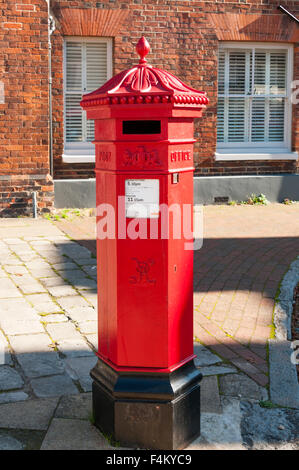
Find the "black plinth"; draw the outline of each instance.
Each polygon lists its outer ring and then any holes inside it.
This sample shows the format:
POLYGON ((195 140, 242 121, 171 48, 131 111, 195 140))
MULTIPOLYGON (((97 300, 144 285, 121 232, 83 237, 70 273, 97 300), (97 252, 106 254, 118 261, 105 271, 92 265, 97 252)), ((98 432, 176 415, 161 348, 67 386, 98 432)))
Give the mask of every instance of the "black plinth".
POLYGON ((169 374, 153 373, 122 372, 116 371, 100 359, 90 373, 93 380, 93 408, 95 424, 104 434, 108 435, 123 446, 165 450, 182 449, 186 446, 200 434, 200 383, 202 376, 191 361, 169 374))

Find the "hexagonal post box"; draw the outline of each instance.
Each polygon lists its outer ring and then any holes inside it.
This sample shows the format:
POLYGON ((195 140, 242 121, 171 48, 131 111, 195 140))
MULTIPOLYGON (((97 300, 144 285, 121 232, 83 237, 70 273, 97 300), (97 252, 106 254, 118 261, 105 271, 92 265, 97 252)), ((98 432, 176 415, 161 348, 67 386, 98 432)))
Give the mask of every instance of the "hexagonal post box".
POLYGON ((91 372, 93 380, 93 404, 95 423, 104 432, 124 445, 156 449, 176 449, 184 447, 200 433, 200 372, 193 364, 193 238, 192 231, 194 118, 200 118, 208 100, 205 94, 189 87, 170 73, 148 65, 145 58, 150 48, 145 38, 141 38, 136 49, 140 56, 139 64, 115 76, 98 90, 83 97, 81 105, 87 112, 87 118, 95 120, 97 230, 98 286, 98 363, 91 372))

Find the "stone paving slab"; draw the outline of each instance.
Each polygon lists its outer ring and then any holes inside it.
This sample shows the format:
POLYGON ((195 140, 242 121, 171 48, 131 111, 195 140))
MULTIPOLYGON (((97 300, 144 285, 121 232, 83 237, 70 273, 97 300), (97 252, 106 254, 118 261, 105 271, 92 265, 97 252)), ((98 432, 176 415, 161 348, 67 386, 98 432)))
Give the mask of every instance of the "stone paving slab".
POLYGON ((83 321, 85 322, 80 322, 78 323, 78 327, 83 334, 92 334, 97 333, 98 329, 98 325, 97 321, 83 321))
POLYGON ((196 366, 197 367, 214 365, 215 364, 223 362, 223 361, 220 357, 215 354, 214 354, 208 349, 199 343, 198 342, 194 342, 194 352, 197 356, 194 362, 196 366))
POLYGON ((51 423, 50 427, 44 440, 41 449, 42 450, 114 450, 100 433, 90 422, 79 419, 66 419, 54 418, 51 423))
POLYGON ((60 352, 64 354, 67 359, 71 358, 80 357, 93 357, 94 353, 90 347, 85 340, 81 337, 74 339, 58 340, 57 347, 60 352))
POLYGON ((6 435, 2 432, 0 430, 0 450, 21 450, 25 447, 24 446, 21 442, 14 438, 10 436, 6 435))
POLYGON ((218 381, 216 376, 212 376, 210 377, 204 377, 201 382, 201 413, 213 413, 220 414, 222 413, 222 409, 220 401, 219 391, 218 386, 218 381))
POLYGON ((202 413, 201 418, 201 436, 190 444, 185 450, 201 450, 208 443, 210 448, 216 450, 245 450, 240 428, 242 416, 241 414, 239 401, 237 399, 224 397, 221 401, 223 411, 221 415, 214 413, 202 413))
POLYGON ((48 377, 42 377, 31 380, 30 383, 35 394, 38 398, 57 397, 57 396, 74 394, 79 392, 78 390, 69 376, 65 374, 61 375, 56 375, 48 377))
MULTIPOLYGON (((0 365, 0 391, 4 391, 23 388, 24 382, 22 378, 18 372, 13 368, 5 365, 0 365)), ((1 394, 0 397, 1 399, 1 394)))
POLYGON ((74 340, 78 340, 82 339, 80 334, 79 332, 73 324, 69 322, 65 323, 59 323, 55 324, 55 323, 47 325, 47 327, 46 328, 51 338, 55 341, 62 341, 70 339, 74 340))
POLYGON ((52 350, 50 346, 52 342, 50 338, 45 332, 41 334, 28 335, 16 336, 9 336, 9 340, 11 345, 13 349, 16 354, 28 354, 44 352, 47 353, 51 352, 52 350))
POLYGON ((293 351, 290 346, 290 341, 283 341, 271 340, 269 343, 271 362, 270 360, 270 395, 272 402, 278 405, 286 407, 297 408, 299 409, 299 387, 296 367, 291 362, 291 355, 293 351), (290 367, 285 367, 287 363, 290 367))
POLYGON ((237 373, 237 369, 228 364, 222 364, 224 365, 216 366, 218 365, 212 366, 207 366, 201 367, 199 368, 203 376, 220 375, 237 373))
POLYGON ((30 334, 40 333, 44 333, 44 329, 40 321, 36 320, 12 320, 0 320, 0 326, 6 335, 10 336, 30 334))
POLYGON ((38 233, 39 237, 61 236, 61 231, 57 227, 50 223, 46 220, 41 218, 35 219, 1 219, 0 236, 1 239, 6 238, 9 232, 9 238, 19 238, 21 232, 22 237, 26 237, 30 240, 32 240, 32 233, 38 233))
POLYGON ((90 370, 96 365, 97 361, 97 357, 93 356, 94 357, 82 357, 67 359, 66 362, 66 369, 71 377, 75 380, 79 380, 81 386, 84 391, 87 392, 91 391, 92 387, 92 380, 90 376, 90 370))
POLYGON ((278 408, 268 409, 260 407, 258 404, 245 401, 241 403, 241 414, 242 412, 241 428, 242 438, 247 448, 251 450, 299 450, 299 411, 278 408))
MULTIPOLYGON (((0 393, 0 404, 17 402, 22 401, 24 401, 28 399, 28 394, 22 391, 16 391, 14 392, 0 393)), ((0 426, 1 428, 1 424, 0 422, 0 426)))
POLYGON ((22 368, 24 373, 26 377, 31 378, 35 378, 47 376, 55 374, 62 374, 65 368, 63 362, 59 357, 57 353, 53 351, 54 352, 39 352, 33 353, 17 354, 16 358, 18 362, 22 368))
POLYGON ((41 315, 41 322, 42 320, 45 324, 50 323, 56 323, 65 322, 69 321, 67 317, 62 313, 58 313, 52 314, 47 313, 47 314, 44 313, 39 315, 41 315))
POLYGON ((12 359, 7 340, 4 335, 3 332, 2 333, 0 329, 0 366, 3 365, 12 365, 12 359))
POLYGON ((58 398, 49 398, 47 399, 42 399, 28 400, 23 402, 4 404, 0 406, 0 428, 21 429, 46 430, 57 406, 58 398))
POLYGON ((220 393, 226 396, 229 396, 241 398, 249 398, 257 400, 267 400, 268 397, 264 389, 258 386, 255 381, 243 374, 234 374, 219 377, 220 393))
POLYGON ((87 420, 91 418, 92 414, 92 393, 82 393, 78 395, 63 396, 60 400, 59 404, 55 412, 55 417, 58 418, 79 419, 83 419, 87 420))

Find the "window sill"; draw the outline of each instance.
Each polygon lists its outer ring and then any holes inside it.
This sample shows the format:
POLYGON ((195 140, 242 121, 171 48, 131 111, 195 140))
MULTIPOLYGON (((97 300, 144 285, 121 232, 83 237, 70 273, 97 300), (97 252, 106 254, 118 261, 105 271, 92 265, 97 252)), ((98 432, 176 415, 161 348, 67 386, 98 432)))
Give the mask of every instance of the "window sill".
POLYGON ((95 156, 94 154, 86 155, 78 155, 64 154, 63 153, 62 158, 63 163, 95 163, 95 156))
POLYGON ((264 150, 253 151, 251 152, 247 151, 245 152, 226 149, 218 150, 215 154, 215 161, 231 161, 242 160, 246 161, 251 160, 297 160, 298 158, 298 152, 291 152, 285 149, 281 149, 281 151, 273 150, 272 149, 264 150))

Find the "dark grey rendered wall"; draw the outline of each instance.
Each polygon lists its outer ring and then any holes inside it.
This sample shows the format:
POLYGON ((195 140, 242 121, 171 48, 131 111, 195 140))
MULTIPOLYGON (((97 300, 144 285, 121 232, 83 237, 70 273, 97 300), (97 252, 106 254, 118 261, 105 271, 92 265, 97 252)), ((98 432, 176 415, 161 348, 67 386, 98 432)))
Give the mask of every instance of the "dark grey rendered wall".
MULTIPOLYGON (((230 176, 208 177, 194 177, 194 200, 195 204, 213 204, 220 199, 231 201, 233 200, 238 201, 244 200, 252 194, 264 194, 270 202, 281 202, 286 198, 293 200, 299 201, 299 174, 295 175, 255 176, 230 176)), ((94 208, 96 204, 95 197, 95 179, 87 180, 58 180, 54 182, 55 186, 55 208, 94 208)))

